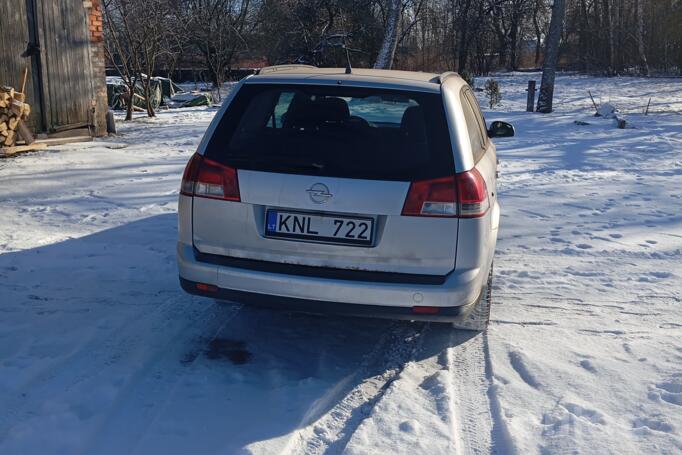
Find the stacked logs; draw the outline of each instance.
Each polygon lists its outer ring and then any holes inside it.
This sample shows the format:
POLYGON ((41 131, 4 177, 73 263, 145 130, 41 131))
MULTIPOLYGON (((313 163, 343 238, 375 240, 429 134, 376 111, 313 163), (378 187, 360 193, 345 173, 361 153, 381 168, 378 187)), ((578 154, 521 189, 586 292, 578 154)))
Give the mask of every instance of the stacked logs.
POLYGON ((25 102, 25 95, 9 87, 0 86, 0 147, 11 147, 15 145, 18 139, 22 139, 26 144, 30 144, 35 141, 30 131, 24 121, 29 117, 31 110, 30 105, 25 102))

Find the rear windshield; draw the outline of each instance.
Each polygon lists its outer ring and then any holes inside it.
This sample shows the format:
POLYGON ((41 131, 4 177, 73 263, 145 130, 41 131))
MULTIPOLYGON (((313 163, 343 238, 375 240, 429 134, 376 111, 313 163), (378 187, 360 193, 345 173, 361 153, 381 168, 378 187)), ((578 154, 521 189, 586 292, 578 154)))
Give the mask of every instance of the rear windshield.
POLYGON ((440 94, 378 89, 318 85, 244 84, 222 118, 207 146, 206 157, 236 168, 269 172, 350 178, 407 181, 435 178, 452 174, 454 167, 447 125, 440 94))

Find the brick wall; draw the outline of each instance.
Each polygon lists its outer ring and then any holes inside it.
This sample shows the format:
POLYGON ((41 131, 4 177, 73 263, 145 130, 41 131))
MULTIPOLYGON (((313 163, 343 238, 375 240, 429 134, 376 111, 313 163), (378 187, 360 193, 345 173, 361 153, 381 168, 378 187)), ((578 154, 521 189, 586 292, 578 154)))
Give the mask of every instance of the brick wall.
POLYGON ((90 39, 90 47, 91 61, 93 73, 93 80, 95 91, 95 97, 92 101, 94 112, 94 123, 97 137, 106 134, 106 113, 108 109, 105 66, 104 40, 103 23, 102 0, 87 0, 82 3, 86 10, 88 18, 88 27, 90 39))

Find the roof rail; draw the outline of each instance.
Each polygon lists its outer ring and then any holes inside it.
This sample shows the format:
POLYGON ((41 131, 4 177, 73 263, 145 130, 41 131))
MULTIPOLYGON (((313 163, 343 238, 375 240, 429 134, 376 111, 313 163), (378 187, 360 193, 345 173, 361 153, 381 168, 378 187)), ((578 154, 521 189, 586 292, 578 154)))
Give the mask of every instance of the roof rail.
POLYGON ((311 65, 299 64, 285 64, 283 65, 277 65, 264 67, 259 70, 256 74, 263 74, 272 73, 280 71, 286 71, 298 69, 313 69, 318 68, 311 65))
POLYGON ((442 84, 449 78, 452 77, 457 77, 460 75, 456 72, 448 71, 449 72, 444 72, 440 74, 437 78, 437 83, 442 84))

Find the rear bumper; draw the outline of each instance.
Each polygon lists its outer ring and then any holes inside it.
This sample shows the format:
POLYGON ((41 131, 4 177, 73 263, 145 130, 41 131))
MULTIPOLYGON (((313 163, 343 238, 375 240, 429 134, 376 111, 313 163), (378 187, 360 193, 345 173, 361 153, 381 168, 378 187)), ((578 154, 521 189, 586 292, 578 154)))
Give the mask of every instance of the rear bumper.
MULTIPOLYGON (((379 281, 359 281, 340 276, 310 276, 285 273, 285 265, 281 265, 276 272, 199 261, 192 245, 177 242, 177 255, 180 278, 184 289, 190 293, 250 303, 268 304, 292 306, 296 304, 295 300, 318 307, 324 305, 331 308, 336 304, 348 304, 358 307, 362 306, 370 312, 380 313, 385 312, 410 315, 409 319, 417 319, 412 312, 412 307, 419 306, 438 307, 442 309, 439 313, 450 313, 450 318, 476 303, 488 271, 480 268, 454 271, 445 277, 442 284, 428 284, 379 281), (199 291, 193 283, 201 283, 217 286, 220 295, 199 291)), ((354 313, 366 311, 358 308, 354 313)))
POLYGON ((396 307, 388 306, 351 304, 338 302, 293 298, 219 288, 211 291, 204 291, 197 288, 197 283, 180 277, 181 287, 188 293, 232 302, 290 311, 318 314, 336 314, 350 316, 355 316, 404 320, 413 320, 439 322, 454 322, 462 319, 467 316, 475 304, 460 306, 439 308, 438 314, 423 314, 415 313, 411 307, 396 307))

